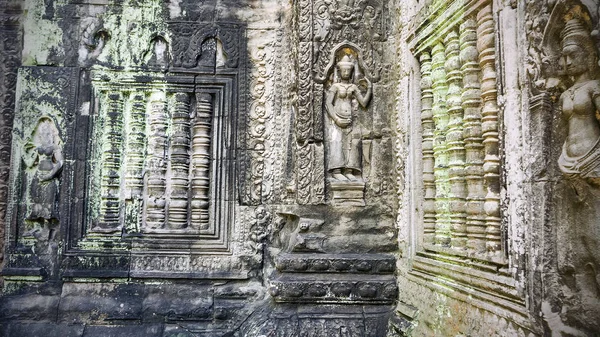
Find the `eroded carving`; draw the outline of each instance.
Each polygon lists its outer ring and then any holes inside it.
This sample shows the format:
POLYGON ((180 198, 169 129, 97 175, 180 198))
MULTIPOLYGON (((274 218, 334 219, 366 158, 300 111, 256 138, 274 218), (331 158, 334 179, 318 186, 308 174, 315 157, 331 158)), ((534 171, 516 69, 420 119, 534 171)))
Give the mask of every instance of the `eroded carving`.
POLYGON ((29 236, 42 225, 51 225, 56 224, 58 218, 58 205, 59 181, 61 170, 63 166, 62 141, 55 123, 50 117, 42 117, 38 122, 32 134, 25 142, 24 147, 23 161, 29 174, 29 183, 27 189, 27 208, 25 219, 32 226, 23 236, 29 236))
POLYGON ((337 61, 333 82, 326 93, 326 108, 327 116, 325 125, 327 150, 327 166, 332 178, 339 181, 348 181, 361 180, 362 169, 361 156, 361 131, 360 126, 356 124, 358 109, 355 102, 365 109, 370 102, 372 93, 372 84, 366 77, 358 78, 361 76, 355 60, 352 60, 347 54, 337 61), (359 85, 366 87, 365 93, 360 89, 359 85))
POLYGON ((596 79, 598 72, 598 52, 582 16, 579 11, 573 11, 566 17, 574 16, 567 21, 561 34, 562 38, 561 44, 565 73, 573 79, 573 85, 561 94, 559 103, 562 109, 562 113, 568 124, 568 133, 558 162, 560 170, 569 178, 581 178, 596 185, 600 185, 600 126, 598 116, 600 108, 600 80, 596 79))

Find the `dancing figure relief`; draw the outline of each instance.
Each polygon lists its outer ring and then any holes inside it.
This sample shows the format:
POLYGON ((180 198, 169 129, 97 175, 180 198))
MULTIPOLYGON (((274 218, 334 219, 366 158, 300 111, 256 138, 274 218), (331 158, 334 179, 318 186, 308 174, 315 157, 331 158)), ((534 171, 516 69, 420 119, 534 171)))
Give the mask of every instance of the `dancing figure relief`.
POLYGON ((58 130, 55 125, 54 121, 47 117, 43 117, 39 121, 31 136, 25 141, 24 148, 24 153, 22 158, 29 176, 29 183, 27 187, 27 197, 26 201, 27 209, 25 216, 25 220, 42 224, 50 223, 58 218, 58 208, 59 178, 63 165, 62 144, 58 130))
POLYGON ((600 81, 598 77, 598 51, 584 22, 579 18, 571 18, 566 24, 561 34, 561 46, 565 72, 573 81, 573 85, 567 89, 561 94, 559 103, 561 107, 563 118, 568 122, 568 133, 558 162, 560 170, 569 178, 582 178, 595 185, 600 185, 600 125, 599 121, 600 101, 600 81))
POLYGON ((325 129, 327 151, 327 166, 332 178, 339 181, 360 180, 362 172, 361 145, 361 129, 357 122, 359 107, 367 108, 370 102, 372 94, 372 83, 365 77, 358 79, 361 75, 356 64, 348 55, 344 55, 336 64, 333 82, 326 93, 325 110, 326 110, 325 129))

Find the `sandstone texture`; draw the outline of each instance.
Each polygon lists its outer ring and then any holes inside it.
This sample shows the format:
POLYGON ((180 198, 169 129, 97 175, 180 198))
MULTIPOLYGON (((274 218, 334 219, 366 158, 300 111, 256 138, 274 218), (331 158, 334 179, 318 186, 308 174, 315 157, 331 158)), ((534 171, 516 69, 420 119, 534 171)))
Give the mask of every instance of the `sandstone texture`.
POLYGON ((252 336, 597 336, 600 332, 600 6, 595 0, 390 0, 0 0, 0 336, 252 336))

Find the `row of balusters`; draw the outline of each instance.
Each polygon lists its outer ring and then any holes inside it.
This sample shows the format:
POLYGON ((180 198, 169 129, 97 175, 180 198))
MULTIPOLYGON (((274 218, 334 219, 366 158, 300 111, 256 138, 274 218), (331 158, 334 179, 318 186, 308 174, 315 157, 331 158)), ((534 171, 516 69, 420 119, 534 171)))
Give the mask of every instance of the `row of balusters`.
POLYGON ((195 230, 208 228, 209 218, 211 143, 211 122, 213 114, 213 96, 208 93, 181 93, 172 94, 135 92, 131 93, 116 90, 104 92, 100 113, 103 118, 101 144, 100 217, 97 229, 107 232, 120 230, 124 200, 143 200, 143 207, 140 211, 142 230, 172 230, 191 229, 195 230), (195 110, 190 105, 195 103, 195 110))
POLYGON ((501 255, 502 240, 500 210, 498 113, 495 60, 496 55, 494 26, 491 4, 481 9, 475 17, 466 18, 457 28, 447 33, 443 39, 419 55, 421 76, 421 110, 424 199, 424 243, 435 246, 450 247, 459 251, 467 251, 496 257, 501 255))

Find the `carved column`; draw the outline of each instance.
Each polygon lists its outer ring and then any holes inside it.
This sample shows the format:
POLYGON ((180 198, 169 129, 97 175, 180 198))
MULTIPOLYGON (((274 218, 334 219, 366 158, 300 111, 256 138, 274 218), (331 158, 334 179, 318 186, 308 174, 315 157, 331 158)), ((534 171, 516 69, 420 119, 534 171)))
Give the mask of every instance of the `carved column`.
POLYGON ((125 178, 126 198, 132 198, 141 196, 143 188, 143 170, 145 154, 145 135, 146 131, 145 118, 146 99, 144 93, 133 93, 130 98, 132 103, 126 130, 127 135, 126 138, 125 154, 127 159, 125 169, 125 178))
POLYGON ((210 165, 211 157, 210 153, 211 137, 211 120, 213 113, 213 99, 211 95, 207 93, 200 93, 195 95, 197 100, 196 107, 196 116, 193 126, 191 166, 191 222, 190 226, 194 229, 204 229, 208 227, 209 217, 210 175, 210 165))
POLYGON ((21 1, 10 1, 0 0, 0 132, 4 137, 0 137, 0 265, 2 264, 4 257, 5 232, 8 200, 7 201, 9 176, 9 168, 11 161, 12 128, 14 115, 16 82, 18 68, 21 62, 22 36, 20 32, 21 26, 19 21, 21 17, 21 1))
POLYGON ((101 142, 102 150, 101 158, 102 168, 100 187, 100 192, 101 198, 100 209, 101 219, 99 223, 99 230, 109 232, 118 230, 119 225, 120 207, 119 197, 121 180, 120 171, 123 137, 122 138, 123 124, 123 98, 121 92, 111 91, 106 96, 105 104, 103 108, 102 114, 104 129, 101 142))
POLYGON ((171 186, 168 219, 168 227, 174 229, 181 229, 187 227, 188 219, 188 193, 190 134, 190 96, 186 93, 176 93, 174 96, 174 103, 172 107, 172 136, 170 144, 171 153, 170 178, 171 186))
POLYGON ((434 243, 436 214, 435 203, 435 184, 434 167, 435 163, 433 147, 434 130, 435 126, 433 120, 432 109, 433 97, 431 73, 431 58, 429 53, 425 52, 420 55, 421 73, 421 108, 422 140, 423 178, 424 190, 424 242, 430 244, 434 243))
POLYGON ((460 56, 463 79, 462 105, 464 112, 463 126, 466 155, 464 172, 467 183, 466 213, 467 248, 473 251, 480 252, 485 251, 485 216, 483 207, 485 199, 485 190, 483 182, 483 161, 484 155, 481 122, 481 95, 479 79, 480 70, 478 60, 476 20, 469 17, 460 27, 460 56))
POLYGON ((450 189, 449 200, 450 204, 451 240, 451 246, 462 249, 466 247, 466 215, 465 211, 466 191, 464 174, 465 152, 463 137, 463 113, 461 97, 462 87, 462 73, 460 69, 460 57, 459 37, 456 31, 452 30, 447 35, 444 40, 447 58, 445 65, 448 76, 448 87, 447 100, 449 120, 447 139, 449 160, 448 165, 449 166, 448 173, 450 189))
POLYGON ((450 209, 449 198, 450 188, 448 178, 448 156, 446 135, 447 133, 449 118, 446 102, 446 97, 448 89, 446 77, 445 63, 446 59, 444 44, 438 43, 432 48, 432 59, 433 101, 432 112, 435 125, 433 151, 434 149, 435 166, 434 171, 436 186, 436 197, 435 202, 436 214, 435 243, 446 246, 450 244, 450 209))
POLYGON ((167 118, 166 103, 164 97, 159 98, 155 98, 151 101, 149 119, 148 117, 149 128, 147 172, 148 176, 147 181, 146 220, 145 225, 146 229, 163 229, 165 222, 165 192, 166 188, 165 181, 165 177, 167 160, 166 156, 167 138, 167 118))
POLYGON ((499 183, 499 168, 500 164, 499 155, 498 122, 498 114, 495 61, 496 54, 495 49, 495 43, 494 24, 491 4, 483 8, 477 15, 478 26, 477 31, 478 41, 477 46, 479 53, 479 61, 482 71, 481 86, 483 106, 482 113, 482 130, 484 139, 485 153, 483 169, 484 169, 484 180, 487 191, 484 207, 486 215, 486 248, 491 255, 501 250, 501 229, 499 183))
POLYGON ((316 167, 314 160, 314 145, 310 141, 313 137, 314 126, 313 107, 313 90, 312 86, 313 66, 312 19, 312 0, 298 0, 299 11, 298 34, 299 32, 298 64, 299 68, 298 81, 298 108, 296 117, 296 138, 297 142, 296 153, 296 158, 297 200, 299 204, 310 204, 313 194, 313 172, 316 170, 323 170, 323 167, 316 167))

